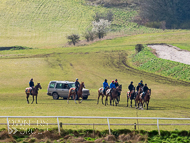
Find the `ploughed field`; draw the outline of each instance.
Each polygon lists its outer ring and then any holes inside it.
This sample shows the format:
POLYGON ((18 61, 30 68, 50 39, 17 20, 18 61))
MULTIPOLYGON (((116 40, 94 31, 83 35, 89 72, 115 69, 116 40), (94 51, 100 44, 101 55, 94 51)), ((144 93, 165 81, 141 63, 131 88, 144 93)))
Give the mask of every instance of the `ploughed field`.
MULTIPOLYGON (((97 42, 89 46, 69 47, 61 48, 39 49, 16 50, 10 51, 0 51, 0 61, 1 65, 0 72, 0 115, 3 116, 96 116, 131 117, 162 117, 185 118, 190 118, 190 106, 189 87, 190 83, 186 81, 177 80, 165 77, 152 73, 141 71, 127 63, 130 59, 130 55, 134 53, 135 45, 139 43, 145 44, 150 43, 163 43, 183 45, 185 44, 189 45, 189 31, 174 31, 176 32, 171 32, 156 34, 146 34, 119 38, 97 42), (76 104, 71 100, 68 105, 66 100, 53 100, 52 97, 46 95, 49 81, 54 80, 65 80, 74 81, 76 77, 79 78, 79 82, 84 81, 86 88, 90 89, 90 95, 88 100, 84 100, 81 104, 76 104), (133 103, 133 108, 126 107, 126 94, 128 90, 127 87, 132 80, 136 86, 141 79, 152 89, 152 93, 148 111, 146 110, 136 110, 134 107, 134 100, 133 103), (110 82, 117 78, 119 83, 123 85, 123 89, 121 95, 121 100, 119 106, 105 106, 100 103, 97 106, 97 93, 105 78, 110 82), (30 78, 34 78, 35 85, 39 82, 42 86, 42 90, 39 89, 38 104, 27 104, 26 100, 25 89, 28 85, 30 78), (181 40, 176 42, 176 38, 181 40)), ((107 123, 107 120, 83 119, 60 119, 60 122, 67 123, 107 123)), ((189 126, 161 126, 160 129, 165 130, 184 129, 188 130, 189 126)), ((136 120, 110 120, 110 123, 136 123, 136 120)), ((83 128, 88 129, 93 127, 90 126, 64 126, 64 128, 79 129, 83 128)), ((160 121, 160 123, 190 123, 190 121, 160 121)), ((156 129, 156 126, 140 126, 139 129, 150 130, 156 129)), ((111 126, 112 129, 123 128, 133 129, 133 126, 111 126)), ((138 123, 156 123, 156 120, 139 120, 138 123)), ((48 123, 57 123, 56 119, 43 119, 43 122, 48 123)), ((107 129, 107 126, 95 126, 95 129, 100 130, 107 129)), ((36 123, 37 119, 26 119, 27 122, 36 123)), ((11 122, 19 122, 17 118, 9 121, 11 122)), ((6 123, 6 119, 0 119, 1 123, 6 123)), ((46 128, 47 126, 39 126, 38 128, 46 128)), ((28 101, 32 101, 31 95, 28 101)))

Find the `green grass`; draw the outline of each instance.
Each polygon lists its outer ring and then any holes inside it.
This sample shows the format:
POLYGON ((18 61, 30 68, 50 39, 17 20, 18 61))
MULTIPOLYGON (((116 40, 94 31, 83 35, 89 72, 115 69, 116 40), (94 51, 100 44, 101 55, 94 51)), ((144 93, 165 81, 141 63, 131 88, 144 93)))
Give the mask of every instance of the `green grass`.
POLYGON ((181 63, 175 62, 168 60, 157 58, 152 52, 151 53, 152 49, 148 47, 144 47, 146 48, 142 51, 138 53, 133 56, 132 55, 132 60, 133 64, 137 66, 138 68, 139 69, 144 71, 148 71, 148 72, 160 74, 164 76, 171 77, 177 79, 188 81, 190 81, 190 65, 188 65, 181 63))
MULTIPOLYGON (((32 49, 8 51, 0 51, 0 61, 1 65, 0 72, 0 115, 3 116, 59 116, 100 116, 129 117, 136 117, 138 113, 138 117, 179 117, 190 118, 189 107, 190 100, 188 87, 190 83, 175 80, 150 73, 146 73, 129 66, 131 65, 126 66, 130 54, 134 52, 135 45, 139 43, 145 44, 148 43, 166 43, 173 44, 179 37, 186 37, 181 39, 179 43, 189 43, 190 31, 173 31, 175 32, 170 32, 136 35, 97 42, 87 46, 61 48, 41 49, 32 49), (46 95, 49 81, 54 80, 70 80, 74 82, 75 78, 79 78, 79 82, 84 81, 87 89, 90 89, 90 98, 81 104, 76 104, 71 100, 69 104, 67 104, 66 100, 53 100, 52 97, 46 95), (148 111, 146 110, 142 111, 126 107, 126 99, 127 87, 132 80, 136 86, 141 79, 152 89, 152 94, 148 111), (121 96, 121 101, 118 107, 100 105, 97 105, 97 92, 99 87, 101 87, 105 78, 107 78, 109 83, 116 77, 123 86, 123 90, 121 96), (27 104, 24 91, 31 77, 33 77, 35 83, 40 82, 43 89, 39 91, 38 104, 32 104, 27 104), (171 37, 167 39, 164 37, 171 37)), ((85 119, 60 119, 60 122, 67 123, 107 123, 107 120, 85 119)), ((161 126, 160 129, 165 130, 170 130, 179 129, 181 130, 190 129, 186 126, 161 126)), ((110 123, 133 123, 138 122, 135 120, 110 120, 110 123)), ((64 128, 79 129, 81 128, 88 129, 93 127, 87 126, 64 126, 64 128)), ((157 129, 157 126, 140 126, 139 129, 152 130, 157 129)), ((185 123, 190 121, 160 121, 160 123, 185 123)), ((124 128, 133 129, 133 126, 129 126, 125 127, 121 126, 111 126, 112 129, 124 128)), ((150 120, 139 120, 139 123, 156 123, 156 121, 150 120)), ((44 122, 53 123, 57 123, 56 119, 45 119, 44 122)), ((95 126, 95 129, 102 130, 107 129, 107 126, 95 126)), ((36 122, 38 119, 30 119, 31 122, 36 122)), ((0 119, 0 122, 6 122, 6 119, 0 119)), ((29 123, 29 118, 25 120, 29 123)), ((30 97, 30 103, 31 103, 32 97, 30 97)), ((13 120, 18 122, 17 118, 13 120)), ((43 126, 40 128, 47 128, 43 126)), ((50 128, 53 126, 47 126, 50 128)))

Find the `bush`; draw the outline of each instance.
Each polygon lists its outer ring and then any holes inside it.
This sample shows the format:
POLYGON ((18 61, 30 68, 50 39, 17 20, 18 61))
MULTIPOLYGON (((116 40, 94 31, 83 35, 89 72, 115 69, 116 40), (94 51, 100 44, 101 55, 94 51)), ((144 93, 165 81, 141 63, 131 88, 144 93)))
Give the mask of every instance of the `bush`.
POLYGON ((67 38, 69 41, 68 42, 69 44, 73 44, 74 45, 80 41, 79 38, 80 40, 80 36, 76 34, 72 34, 72 35, 67 36, 67 38))
POLYGON ((137 52, 137 53, 143 50, 144 48, 145 47, 141 44, 137 44, 135 47, 135 49, 137 52))
POLYGON ((96 37, 96 33, 92 31, 88 30, 83 34, 83 37, 88 41, 86 42, 93 41, 96 37))

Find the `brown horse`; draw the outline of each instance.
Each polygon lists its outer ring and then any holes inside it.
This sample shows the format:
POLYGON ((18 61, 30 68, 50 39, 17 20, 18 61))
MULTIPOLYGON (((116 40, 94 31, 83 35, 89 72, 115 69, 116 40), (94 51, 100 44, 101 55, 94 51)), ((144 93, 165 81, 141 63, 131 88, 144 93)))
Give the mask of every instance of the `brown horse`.
POLYGON ((29 103, 29 102, 28 98, 30 94, 31 93, 33 97, 33 100, 31 104, 33 104, 34 100, 34 96, 36 96, 36 105, 37 103, 37 97, 39 88, 42 89, 41 85, 40 84, 39 82, 34 88, 26 88, 25 91, 28 105, 29 103))
POLYGON ((104 90, 103 92, 104 88, 102 87, 98 89, 98 96, 97 105, 99 103, 99 99, 101 95, 102 97, 102 104, 104 105, 103 101, 103 97, 106 96, 106 92, 109 88, 110 87, 105 88, 105 93, 104 95, 104 90))
MULTIPOLYGON (((70 88, 69 90, 69 94, 67 100, 68 105, 69 103, 69 99, 72 95, 74 100, 74 101, 77 105, 76 100, 75 98, 76 94, 75 88, 70 88)), ((78 103, 82 103, 83 99, 82 93, 82 89, 85 88, 84 82, 83 81, 79 87, 78 92, 77 90, 78 101, 80 96, 82 98, 80 102, 78 103)))
MULTIPOLYGON (((145 103, 147 104, 147 109, 148 111, 148 106, 150 99, 151 93, 151 89, 147 90, 147 91, 144 97, 142 105, 144 105, 145 108, 144 102, 145 103)), ((143 109, 143 108, 142 107, 142 109, 143 109)))
MULTIPOLYGON (((137 95, 137 91, 136 93, 135 90, 136 89, 132 90, 131 94, 129 90, 127 93, 127 108, 128 106, 128 102, 130 98, 131 102, 129 103, 131 103, 130 107, 132 107, 132 100, 136 100, 135 99, 137 95)), ((135 101, 135 105, 136 107, 136 103, 135 101)))
POLYGON ((111 100, 113 100, 113 107, 114 105, 114 101, 117 107, 117 104, 119 104, 118 100, 119 102, 118 95, 121 94, 122 89, 122 85, 120 85, 117 87, 112 89, 112 94, 111 92, 112 96, 111 98, 110 93, 111 90, 109 88, 106 93, 105 105, 106 107, 106 103, 108 106, 107 100, 108 102, 108 96, 110 96, 110 106, 111 104, 111 100))
MULTIPOLYGON (((135 104, 137 104, 138 106, 139 109, 139 105, 140 103, 142 106, 142 100, 140 96, 140 95, 143 91, 142 87, 141 89, 140 87, 139 90, 135 99, 135 104)), ((137 105, 136 108, 137 110, 137 105)))

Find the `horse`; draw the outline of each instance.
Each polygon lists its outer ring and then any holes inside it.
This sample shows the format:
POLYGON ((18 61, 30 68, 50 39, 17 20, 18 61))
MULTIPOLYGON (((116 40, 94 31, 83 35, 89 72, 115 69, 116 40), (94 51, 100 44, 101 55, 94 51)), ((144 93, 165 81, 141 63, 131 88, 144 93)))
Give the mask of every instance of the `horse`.
MULTIPOLYGON (((71 88, 70 87, 69 92, 67 100, 68 105, 69 103, 69 99, 72 95, 74 100, 74 101, 77 105, 76 100, 75 98, 76 94, 75 88, 71 88)), ((82 93, 82 89, 85 88, 84 82, 83 81, 79 87, 78 92, 77 90, 78 101, 80 96, 82 98, 80 102, 78 103, 82 103, 83 99, 82 93)))
MULTIPOLYGON (((138 106, 139 109, 139 107, 140 102, 142 106, 142 100, 140 96, 143 91, 142 87, 141 89, 140 87, 139 90, 135 99, 135 104, 139 105, 138 106)), ((136 108, 137 110, 137 105, 136 108)))
MULTIPOLYGON (((103 101, 103 97, 107 94, 105 94, 104 93, 104 88, 102 87, 98 89, 98 96, 97 105, 99 103, 99 99, 101 95, 102 97, 102 104, 104 105, 103 101)), ((110 88, 108 87, 105 88, 105 93, 107 92, 106 91, 110 88)))
MULTIPOLYGON (((135 92, 135 87, 130 94, 130 91, 127 92, 127 106, 128 108, 128 104, 129 98, 131 100, 131 104, 130 107, 132 107, 132 100, 136 100, 135 99, 137 95, 137 92, 135 92)), ((136 103, 135 101, 135 105, 136 107, 136 103)))
POLYGON ((106 92, 105 107, 107 103, 108 106, 107 100, 108 102, 108 96, 110 96, 110 106, 111 104, 111 100, 113 100, 113 107, 114 105, 114 100, 116 104, 116 107, 118 103, 119 105, 118 95, 121 93, 122 89, 122 85, 120 85, 117 87, 112 89, 112 94, 111 92, 112 96, 112 98, 110 95, 111 89, 108 89, 106 92), (115 101, 116 98, 117 101, 115 101))
MULTIPOLYGON (((144 105, 145 108, 144 102, 145 103, 147 104, 147 109, 148 111, 148 106, 150 99, 151 93, 151 89, 147 90, 147 92, 145 94, 142 105, 144 105)), ((142 109, 143 109, 143 108, 142 107, 142 109)))
POLYGON ((40 84, 39 82, 34 88, 26 88, 25 91, 28 105, 29 103, 29 102, 28 98, 30 94, 31 93, 33 97, 33 100, 31 104, 33 104, 34 100, 34 96, 36 96, 36 105, 37 103, 37 97, 39 88, 42 89, 41 85, 40 84))

